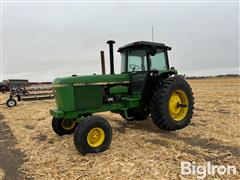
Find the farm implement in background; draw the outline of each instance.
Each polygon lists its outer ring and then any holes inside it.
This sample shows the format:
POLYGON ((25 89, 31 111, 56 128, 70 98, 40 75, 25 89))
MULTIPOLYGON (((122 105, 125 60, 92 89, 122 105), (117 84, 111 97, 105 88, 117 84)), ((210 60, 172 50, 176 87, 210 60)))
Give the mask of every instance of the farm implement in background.
POLYGON ((17 105, 17 101, 29 101, 44 100, 53 99, 54 97, 51 85, 51 82, 28 82, 28 80, 8 80, 4 82, 9 86, 10 90, 10 94, 9 98, 6 102, 6 105, 9 107, 13 107, 17 105))

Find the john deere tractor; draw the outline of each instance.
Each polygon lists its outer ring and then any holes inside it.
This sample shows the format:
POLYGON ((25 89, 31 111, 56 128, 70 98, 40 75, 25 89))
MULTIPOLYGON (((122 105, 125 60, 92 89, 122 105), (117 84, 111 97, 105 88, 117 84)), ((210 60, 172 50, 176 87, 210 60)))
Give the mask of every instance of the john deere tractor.
POLYGON ((172 48, 160 43, 141 41, 128 44, 118 49, 121 54, 121 74, 114 74, 113 44, 116 42, 108 40, 110 55, 110 74, 79 76, 74 75, 70 77, 56 78, 53 82, 53 87, 56 103, 56 109, 49 111, 53 117, 52 124, 53 131, 60 136, 68 134, 74 133, 74 143, 77 149, 81 154, 102 152, 106 150, 110 145, 112 137, 112 130, 110 124, 103 118, 99 116, 92 116, 93 113, 108 111, 120 114, 126 121, 138 121, 151 118, 154 124, 162 130, 171 131, 182 129, 188 125, 192 117, 194 106, 194 100, 191 88, 182 76, 178 75, 177 71, 169 65, 168 52, 172 48))

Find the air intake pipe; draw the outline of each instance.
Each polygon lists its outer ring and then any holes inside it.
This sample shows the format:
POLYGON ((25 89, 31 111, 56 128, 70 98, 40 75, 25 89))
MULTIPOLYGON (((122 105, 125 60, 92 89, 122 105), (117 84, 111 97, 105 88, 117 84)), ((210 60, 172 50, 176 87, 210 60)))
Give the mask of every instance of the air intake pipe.
POLYGON ((106 74, 105 67, 105 60, 104 51, 102 51, 100 52, 101 56, 101 60, 102 74, 105 75, 106 74))
POLYGON ((110 74, 114 74, 114 61, 113 48, 113 44, 116 42, 112 40, 110 40, 106 42, 108 43, 106 44, 109 44, 109 50, 110 64, 110 74))

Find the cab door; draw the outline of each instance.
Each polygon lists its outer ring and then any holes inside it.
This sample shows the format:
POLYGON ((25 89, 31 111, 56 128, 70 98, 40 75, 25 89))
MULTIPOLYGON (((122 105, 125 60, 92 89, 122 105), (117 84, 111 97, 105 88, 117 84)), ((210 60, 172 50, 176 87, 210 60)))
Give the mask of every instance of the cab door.
POLYGON ((146 83, 146 79, 148 71, 148 67, 147 54, 147 50, 145 49, 132 49, 134 50, 129 50, 127 53, 127 57, 126 62, 127 60, 126 66, 126 70, 129 74, 130 78, 130 84, 131 94, 134 95, 141 95, 143 90, 146 83))

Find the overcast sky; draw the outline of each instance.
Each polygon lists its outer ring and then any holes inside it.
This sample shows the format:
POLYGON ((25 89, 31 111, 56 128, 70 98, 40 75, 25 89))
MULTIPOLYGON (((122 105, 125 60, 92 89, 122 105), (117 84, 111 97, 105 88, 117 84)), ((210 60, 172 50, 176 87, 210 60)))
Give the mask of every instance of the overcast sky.
POLYGON ((3 2, 2 13, 2 61, 3 79, 16 78, 25 78, 31 81, 51 81, 57 77, 66 76, 74 74, 80 75, 96 73, 101 74, 100 57, 100 51, 104 49, 106 57, 107 72, 109 72, 109 64, 107 40, 112 39, 117 42, 114 46, 115 54, 115 72, 120 72, 120 54, 116 52, 117 48, 130 42, 140 40, 151 41, 151 26, 154 26, 154 40, 165 44, 173 48, 169 53, 170 65, 175 67, 180 74, 185 74, 189 76, 197 75, 201 76, 231 73, 239 73, 239 4, 236 2, 223 2, 185 3, 181 2, 177 3, 126 3, 78 3, 80 2, 70 3, 65 2, 37 3, 27 2, 23 3, 3 2))

